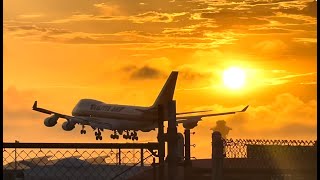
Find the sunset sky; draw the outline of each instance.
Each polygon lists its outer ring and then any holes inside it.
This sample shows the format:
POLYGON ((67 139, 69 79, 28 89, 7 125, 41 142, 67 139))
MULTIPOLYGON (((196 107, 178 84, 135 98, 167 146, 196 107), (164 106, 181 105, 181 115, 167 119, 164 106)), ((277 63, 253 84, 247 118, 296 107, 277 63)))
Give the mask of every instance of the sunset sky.
MULTIPOLYGON (((177 112, 209 109, 216 113, 231 110, 240 110, 247 105, 251 105, 246 113, 208 118, 204 118, 194 130, 196 134, 191 136, 191 144, 196 143, 196 147, 192 149, 192 157, 209 157, 208 149, 211 145, 211 129, 217 120, 224 119, 231 128, 229 138, 276 139, 297 139, 316 140, 316 106, 317 70, 316 66, 317 48, 317 1, 307 0, 138 0, 4 0, 4 90, 4 141, 39 142, 96 142, 93 130, 87 126, 87 135, 80 135, 81 127, 77 127, 71 132, 62 131, 63 119, 53 128, 44 127, 43 120, 47 115, 31 111, 33 103, 37 99, 39 106, 70 115, 73 107, 81 98, 90 98, 113 104, 127 104, 141 106, 148 106, 152 104, 171 71, 178 70, 179 74, 174 98, 177 102, 177 112), (227 86, 223 82, 223 74, 229 67, 236 67, 245 73, 244 85, 236 90, 227 86)), ((140 142, 156 141, 156 131, 149 133, 139 133, 140 142)), ((104 132, 104 142, 125 142, 126 140, 113 140, 109 138, 110 132, 104 132)), ((179 125, 179 131, 183 133, 183 128, 179 125)))

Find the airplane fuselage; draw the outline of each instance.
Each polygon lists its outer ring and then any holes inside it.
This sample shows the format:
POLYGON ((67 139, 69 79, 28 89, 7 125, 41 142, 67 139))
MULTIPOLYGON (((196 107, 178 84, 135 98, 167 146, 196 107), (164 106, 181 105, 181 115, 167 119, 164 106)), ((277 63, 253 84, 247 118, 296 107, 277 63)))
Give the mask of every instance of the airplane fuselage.
POLYGON ((119 130, 136 130, 149 131, 157 127, 157 112, 151 110, 147 107, 131 106, 112 104, 107 104, 103 102, 91 99, 81 99, 78 103, 73 109, 72 114, 78 121, 82 121, 83 124, 91 125, 91 126, 102 129, 119 130))

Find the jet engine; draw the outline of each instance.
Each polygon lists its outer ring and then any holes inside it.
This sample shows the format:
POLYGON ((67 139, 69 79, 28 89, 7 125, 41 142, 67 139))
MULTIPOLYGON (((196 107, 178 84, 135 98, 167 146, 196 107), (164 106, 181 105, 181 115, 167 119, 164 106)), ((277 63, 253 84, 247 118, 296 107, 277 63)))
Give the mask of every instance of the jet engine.
POLYGON ((186 129, 192 129, 198 125, 198 121, 200 120, 197 119, 194 119, 190 120, 183 122, 183 127, 186 129))
POLYGON ((59 117, 55 115, 54 115, 52 116, 51 116, 45 119, 44 122, 45 126, 50 127, 52 127, 56 125, 57 123, 57 119, 58 121, 59 117))
POLYGON ((62 125, 62 129, 66 131, 70 131, 74 129, 75 128, 75 124, 67 121, 68 122, 64 122, 62 125))

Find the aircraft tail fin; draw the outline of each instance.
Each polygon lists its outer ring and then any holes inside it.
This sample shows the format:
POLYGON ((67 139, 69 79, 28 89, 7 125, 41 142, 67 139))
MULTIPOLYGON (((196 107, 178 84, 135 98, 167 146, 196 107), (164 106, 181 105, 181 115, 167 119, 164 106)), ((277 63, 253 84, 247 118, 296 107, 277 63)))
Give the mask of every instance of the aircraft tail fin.
POLYGON ((178 75, 178 72, 176 71, 172 71, 166 82, 157 98, 151 107, 154 108, 161 104, 162 105, 165 107, 167 106, 168 102, 172 100, 173 98, 174 93, 177 79, 178 75))

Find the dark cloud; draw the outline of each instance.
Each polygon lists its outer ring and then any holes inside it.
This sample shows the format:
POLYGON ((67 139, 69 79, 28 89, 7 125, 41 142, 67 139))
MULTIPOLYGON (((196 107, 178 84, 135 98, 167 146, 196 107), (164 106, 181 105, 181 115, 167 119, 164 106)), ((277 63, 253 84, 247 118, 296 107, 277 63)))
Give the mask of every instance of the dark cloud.
POLYGON ((255 5, 270 4, 275 4, 283 2, 292 2, 296 0, 260 0, 258 1, 247 1, 246 3, 251 5, 255 5))
POLYGON ((317 17, 317 1, 314 1, 306 4, 308 5, 303 9, 302 10, 303 13, 310 16, 315 17, 317 17))
POLYGON ((271 34, 286 33, 290 33, 291 31, 286 29, 276 28, 269 28, 267 29, 257 29, 247 30, 251 33, 254 34, 271 34))
POLYGON ((152 79, 160 77, 162 74, 162 72, 161 71, 151 67, 147 66, 143 66, 143 67, 136 70, 131 74, 131 78, 134 79, 152 79))
POLYGON ((122 67, 121 70, 125 72, 130 72, 137 69, 138 67, 134 65, 127 65, 129 66, 122 67))
POLYGON ((4 25, 5 30, 11 32, 19 33, 20 36, 27 36, 42 33, 40 34, 51 35, 56 35, 69 34, 72 32, 65 29, 54 28, 50 27, 41 27, 37 25, 33 25, 29 24, 30 25, 4 25))
POLYGON ((187 80, 188 82, 193 81, 201 80, 205 79, 209 79, 212 75, 211 73, 203 72, 196 71, 191 69, 192 68, 184 68, 179 71, 179 78, 182 80, 187 80))
POLYGON ((314 2, 308 2, 304 8, 302 9, 297 8, 299 7, 280 7, 279 10, 281 12, 289 14, 296 14, 309 16, 314 17, 316 18, 317 16, 317 1, 312 1, 314 2))

